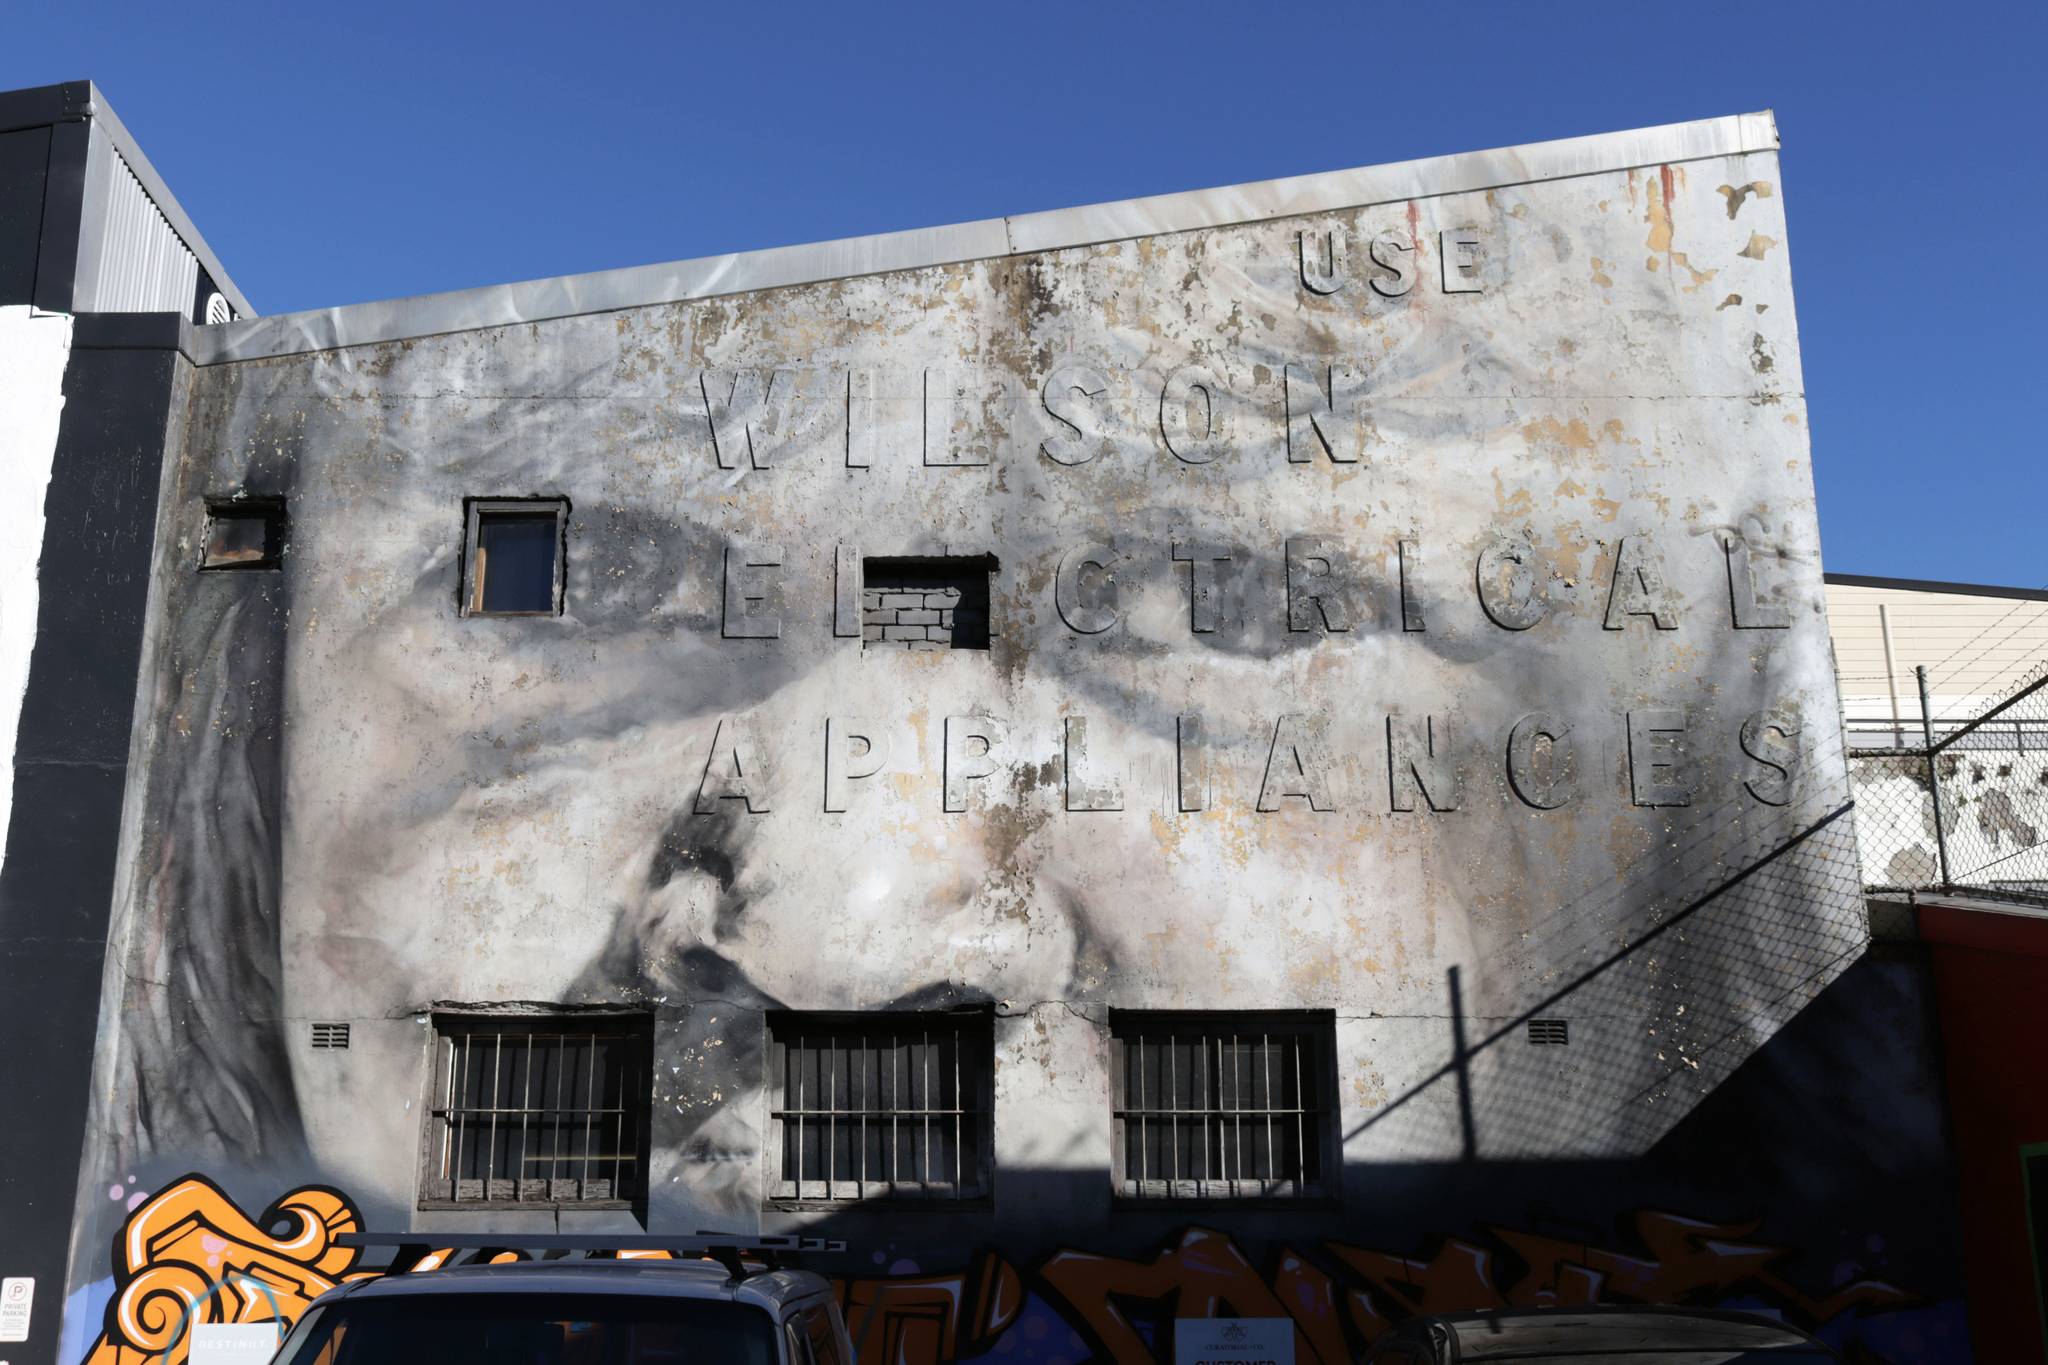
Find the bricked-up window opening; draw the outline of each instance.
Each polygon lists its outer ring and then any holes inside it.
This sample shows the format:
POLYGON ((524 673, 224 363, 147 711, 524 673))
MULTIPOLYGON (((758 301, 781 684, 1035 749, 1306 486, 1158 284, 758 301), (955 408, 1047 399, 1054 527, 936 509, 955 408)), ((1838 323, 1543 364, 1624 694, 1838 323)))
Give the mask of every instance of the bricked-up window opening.
POLYGON ((1552 1018, 1548 1019, 1533 1019, 1528 1022, 1527 1033, 1529 1043, 1533 1045, 1569 1045, 1568 1020, 1552 1018))
POLYGON ((1120 1198, 1141 1200, 1326 1198, 1335 1194, 1336 1118, 1333 1017, 1320 1012, 1167 1014, 1112 1012, 1113 1189, 1120 1198))
POLYGON ((991 1180, 992 1031, 987 1011, 848 1015, 770 1015, 769 1060, 771 1087, 770 1198, 779 1201, 848 1202, 883 1199, 960 1201, 987 1198, 991 1180))
POLYGON ((437 1016, 433 1083, 423 1167, 421 1206, 488 1204, 590 1204, 634 1201, 645 1197, 651 1096, 651 1018, 577 1015, 554 1017, 437 1016))
POLYGON ((565 579, 565 530, 569 503, 563 499, 469 499, 467 505, 461 612, 465 615, 555 615, 561 612, 565 579))
POLYGON ((866 648, 922 650, 988 650, 990 635, 990 578, 997 564, 993 556, 866 558, 862 570, 863 643, 866 648))
POLYGON ((211 571, 234 570, 274 570, 280 568, 285 545, 285 503, 280 499, 241 499, 209 502, 201 569, 211 571))

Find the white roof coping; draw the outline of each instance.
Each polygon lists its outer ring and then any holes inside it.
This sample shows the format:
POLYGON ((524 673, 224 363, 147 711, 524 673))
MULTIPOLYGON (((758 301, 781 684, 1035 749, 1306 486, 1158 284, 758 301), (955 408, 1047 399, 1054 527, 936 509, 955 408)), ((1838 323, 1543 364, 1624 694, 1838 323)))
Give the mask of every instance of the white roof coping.
POLYGON ((272 316, 193 329, 194 360, 205 365, 267 358, 1097 244, 1703 159, 1778 150, 1774 116, 1766 111, 1625 131, 950 225, 272 316))

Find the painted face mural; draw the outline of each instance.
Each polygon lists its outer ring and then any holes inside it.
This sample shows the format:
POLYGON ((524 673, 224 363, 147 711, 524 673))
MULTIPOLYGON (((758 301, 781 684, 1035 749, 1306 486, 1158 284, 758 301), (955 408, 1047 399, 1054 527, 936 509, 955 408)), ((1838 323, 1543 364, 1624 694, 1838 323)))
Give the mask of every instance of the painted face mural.
MULTIPOLYGON (((1777 174, 1769 154, 1735 150, 1676 166, 1394 194, 1351 207, 432 336, 233 358, 196 373, 167 494, 141 760, 116 935, 122 970, 99 1063, 92 1168, 147 1173, 175 1229, 166 1177, 201 1169, 241 1196, 329 1181, 379 1225, 535 1215, 533 1208, 423 1209, 438 1015, 619 1009, 651 1020, 649 1178, 631 1209, 546 1209, 579 1228, 720 1228, 860 1220, 886 1264, 842 1285, 866 1362, 1158 1357, 1173 1316, 1280 1311, 1300 1324, 1302 1353, 1333 1365, 1407 1313, 1499 1303, 1756 1299, 1823 1326, 1903 1299, 1809 1265, 1785 1276, 1754 1222, 1615 1212, 1693 1204, 1603 1192, 1582 1246, 1523 1216, 1572 1162, 1619 1186, 1856 960, 1867 938, 1837 735, 1788 278, 1776 196, 1715 193, 1777 174), (777 1201, 767 1032, 772 1011, 859 1015, 965 1005, 988 1011, 993 1197, 947 1223, 926 1213, 777 1201), (1241 1209, 1111 1206, 1113 1012, 1312 1013, 1330 1032, 1331 1189, 1303 1223, 1241 1209), (990 601, 987 649, 909 650, 866 617, 870 564, 975 563, 990 601), (554 610, 493 616, 473 584, 477 503, 562 506, 554 610), (288 500, 294 539, 280 575, 186 573, 194 508, 240 488, 288 500), (1569 1019, 1569 1049, 1530 1049, 1528 1023, 1569 1019), (1497 1214, 1475 1211, 1474 1171, 1502 1172, 1497 1214), (309 1028, 346 1022, 348 1048, 313 1048, 309 1028)), ((300 1257, 296 1204, 249 1221, 217 1195, 216 1231, 151 1233, 114 1264, 119 1300, 165 1257, 195 1302, 215 1237, 308 1290, 356 1266, 300 1257)), ((108 1316, 104 1351, 160 1352, 172 1324, 156 1309, 108 1316)), ((1716 1187, 1714 1210, 1763 1208, 1746 1190, 1716 1187)), ((203 1311, 269 1312, 223 1290, 203 1311)))

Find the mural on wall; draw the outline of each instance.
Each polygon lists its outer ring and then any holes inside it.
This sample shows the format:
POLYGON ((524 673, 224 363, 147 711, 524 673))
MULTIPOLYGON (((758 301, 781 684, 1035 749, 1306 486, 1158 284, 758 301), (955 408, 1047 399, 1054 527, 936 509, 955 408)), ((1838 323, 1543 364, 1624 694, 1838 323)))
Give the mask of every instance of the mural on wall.
MULTIPOLYGON (((1760 1221, 1715 1222, 1644 1208, 1628 1218, 1635 1249, 1587 1244, 1503 1226, 1487 1226, 1477 1237, 1443 1236, 1427 1254, 1409 1255, 1331 1240, 1317 1243, 1311 1256, 1283 1245, 1264 1272, 1232 1236, 1193 1225, 1151 1257, 1124 1258, 1078 1249, 1058 1249, 1030 1273, 992 1250, 972 1255, 962 1269, 932 1273, 899 1261, 884 1274, 833 1279, 861 1365, 950 1365, 992 1352, 1022 1360, 1070 1357, 1144 1365, 1166 1354, 1170 1319, 1225 1316, 1292 1318, 1297 1327, 1296 1359, 1316 1365, 1346 1365, 1385 1330, 1410 1316, 1473 1309, 1625 1303, 1745 1305, 1817 1331, 1879 1314, 1924 1306, 1921 1298, 1896 1285, 1840 1274, 1821 1286, 1801 1285, 1779 1268, 1793 1249, 1756 1238, 1760 1221)), ((188 1322, 249 1323, 296 1319, 318 1295, 346 1281, 378 1275, 337 1238, 360 1228, 359 1212, 346 1195, 325 1186, 299 1187, 252 1217, 206 1177, 191 1173, 135 1204, 112 1251, 113 1288, 102 1331, 83 1365, 176 1365, 188 1356, 188 1322)), ((431 1252, 411 1269, 434 1270, 453 1259, 446 1249, 431 1252)))
POLYGON ((355 1206, 343 1193, 319 1185, 291 1190, 253 1218, 203 1175, 184 1177, 136 1205, 117 1236, 112 1253, 114 1289, 102 1335, 87 1358, 87 1365, 139 1365, 146 1361, 183 1361, 188 1348, 188 1322, 263 1322, 281 1316, 295 1319, 315 1298, 350 1277, 360 1252, 337 1244, 336 1238, 361 1226, 355 1206))
MULTIPOLYGON (((158 542, 157 607, 115 930, 87 1169, 162 1175, 197 1167, 246 1194, 316 1171, 353 1190, 301 1189, 252 1217, 201 1175, 87 1217, 71 1282, 94 1281, 70 1355, 101 1365, 183 1359, 179 1316, 262 1322, 367 1269, 333 1238, 376 1212, 415 1208, 423 1054, 438 1012, 499 1002, 652 1016, 648 1227, 726 1225, 764 1208, 767 1018, 776 1011, 990 1010, 997 1084, 1042 1177, 1100 1189, 1110 1009, 1333 1011, 1345 1166, 1453 1171, 1462 1207, 1326 1227, 1280 1248, 1196 1226, 1163 1246, 1052 1230, 948 1259, 894 1257, 838 1284, 864 1365, 1159 1358, 1177 1316, 1286 1313, 1304 1357, 1334 1365, 1409 1314, 1491 1304, 1671 1301, 1761 1306, 1839 1333, 1912 1316, 1904 1290, 1861 1279, 1859 1245, 1918 1216, 1865 1198, 1941 1165, 1939 1134, 1903 1144, 1902 1087, 1878 1087, 1862 1053, 1759 1105, 1659 1189, 1640 1165, 1604 1168, 1588 1220, 1643 1206, 1597 1246, 1487 1220, 1540 1194, 1469 1195, 1470 1174, 1649 1154, 1857 960, 1866 938, 1828 665, 1792 313, 1783 257, 1744 251, 1758 227, 1784 238, 1775 197, 1729 204, 1710 187, 1770 170, 1739 157, 1648 177, 1629 171, 1408 203, 1408 251, 1442 250, 1480 221, 1493 245, 1484 289, 1337 287, 1394 217, 1367 210, 540 323, 201 368, 158 542), (463 610, 466 501, 516 492, 564 500, 561 612, 487 621, 463 610), (866 648, 863 565, 966 548, 995 618, 976 658, 866 648), (280 574, 195 574, 189 554, 209 497, 289 496, 300 534, 280 574), (771 434, 737 412, 742 372, 824 387, 839 421, 771 434), (1788 1247, 1668 1208, 1766 1208, 1786 1188, 1808 1205, 1771 1214, 1788 1247), (1748 312, 1669 284, 1688 252, 1739 282, 1748 312), (1840 1121, 1860 1092, 1885 1105, 1886 1153, 1843 1159, 1870 1126, 1840 1121), (1525 1014, 1571 1016, 1571 1051, 1522 1052, 1525 1014), (1835 1108, 1774 1145, 1756 1136, 1809 1095, 1835 1108), (1372 357, 1372 405, 1337 387, 1344 357, 1372 357), (994 397, 955 390, 940 361, 994 375, 994 397), (1725 1151, 1810 1163, 1795 1185, 1725 1151), (352 1026, 350 1049, 315 1048, 315 1020, 352 1026), (1607 273, 1649 230, 1650 268, 1607 273)), ((1947 1305, 1948 1279, 1907 1266, 1895 1277, 1947 1305)))

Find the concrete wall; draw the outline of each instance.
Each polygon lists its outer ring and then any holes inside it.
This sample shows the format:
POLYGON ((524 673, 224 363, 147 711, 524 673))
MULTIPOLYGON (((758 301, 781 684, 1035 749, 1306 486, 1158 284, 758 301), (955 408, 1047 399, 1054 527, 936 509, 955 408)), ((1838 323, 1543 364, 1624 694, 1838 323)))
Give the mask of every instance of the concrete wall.
MULTIPOLYGON (((201 368, 163 505, 143 727, 100 1056, 74 1331, 118 1333, 138 1271, 93 1249, 193 1201, 239 1245, 289 1224, 286 1189, 320 1226, 515 1227, 512 1214, 415 1208, 432 1009, 509 1003, 645 1007, 656 1017, 653 1228, 827 1225, 909 1265, 1082 1244, 1132 1257, 1201 1225, 1263 1245, 1336 1234, 1377 1209, 1399 1243, 1435 1234, 1442 1180, 1483 1169, 1495 1202, 1541 1201, 1543 1162, 1641 1173, 1684 1118, 1828 987, 1865 946, 1830 666, 1777 161, 1761 152, 1542 181, 1349 210, 201 368), (962 1214, 765 1207, 763 1012, 894 1009, 980 1002, 995 1011, 995 1198, 962 1214), (1313 1211, 1111 1208, 1107 1011, 1123 1008, 1332 1011, 1345 1169, 1337 1202, 1313 1211), (465 497, 568 497, 566 612, 558 618, 466 619, 457 610, 465 497), (867 555, 993 555, 989 651, 864 649, 857 563, 867 555), (194 574, 207 496, 286 496, 294 537, 280 574, 194 574), (828 810, 829 720, 887 755, 828 810), (1569 1049, 1527 1049, 1522 1022, 1568 1017, 1569 1049), (347 1052, 310 1050, 312 1020, 352 1023, 347 1052)), ((628 1213, 526 1215, 571 1229, 638 1226, 628 1213)), ((1374 1324, 1355 1314, 1315 1348, 1335 1359, 1374 1324)), ((1062 1260, 1040 1274, 1070 1288, 1093 1273, 1062 1260)))

